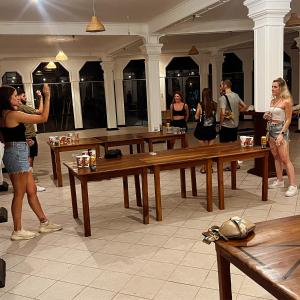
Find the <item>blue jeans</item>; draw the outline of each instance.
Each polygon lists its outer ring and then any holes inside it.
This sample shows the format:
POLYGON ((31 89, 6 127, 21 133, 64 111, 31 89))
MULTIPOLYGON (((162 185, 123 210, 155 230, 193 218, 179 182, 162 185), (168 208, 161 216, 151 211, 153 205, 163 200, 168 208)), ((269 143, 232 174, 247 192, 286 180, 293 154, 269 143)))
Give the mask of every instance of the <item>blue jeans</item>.
MULTIPOLYGON (((273 138, 274 139, 276 139, 278 136, 282 131, 283 125, 285 124, 281 123, 277 124, 272 124, 272 122, 269 126, 269 136, 273 138)), ((286 141, 289 141, 289 131, 287 130, 284 134, 283 136, 286 141)))
POLYGON ((28 160, 29 150, 28 146, 26 142, 8 142, 10 143, 5 143, 5 149, 3 159, 4 164, 6 169, 9 174, 13 173, 17 173, 28 172, 31 170, 28 160))

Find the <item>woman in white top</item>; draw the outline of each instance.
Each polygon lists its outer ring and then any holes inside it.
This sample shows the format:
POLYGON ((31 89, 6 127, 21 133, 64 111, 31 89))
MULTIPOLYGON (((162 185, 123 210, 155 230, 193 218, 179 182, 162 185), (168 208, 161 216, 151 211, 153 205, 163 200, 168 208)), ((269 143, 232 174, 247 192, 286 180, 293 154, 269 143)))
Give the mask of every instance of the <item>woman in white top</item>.
POLYGON ((268 121, 268 132, 270 149, 274 157, 277 179, 269 185, 270 190, 280 187, 284 187, 283 172, 283 166, 285 165, 289 181, 289 187, 285 194, 286 198, 297 195, 297 188, 294 168, 289 156, 289 149, 288 145, 289 141, 289 128, 292 116, 292 99, 285 80, 281 78, 276 78, 272 84, 272 94, 273 98, 270 105, 270 110, 264 114, 264 118, 268 121))

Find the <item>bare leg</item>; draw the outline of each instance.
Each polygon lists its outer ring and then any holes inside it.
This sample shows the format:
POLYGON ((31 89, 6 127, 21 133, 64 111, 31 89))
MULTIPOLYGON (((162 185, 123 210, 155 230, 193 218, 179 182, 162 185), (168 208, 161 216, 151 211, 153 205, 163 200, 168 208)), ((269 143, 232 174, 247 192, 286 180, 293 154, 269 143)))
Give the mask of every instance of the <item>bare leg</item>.
POLYGON ((274 158, 276 173, 277 179, 280 181, 284 180, 283 179, 283 165, 278 152, 278 148, 275 143, 275 140, 272 138, 270 138, 269 143, 272 154, 274 158))
POLYGON ((21 222, 22 208, 24 195, 26 191, 26 187, 28 176, 28 172, 24 172, 22 173, 11 174, 9 175, 13 186, 14 194, 12 202, 11 209, 14 225, 14 231, 18 231, 22 229, 22 220, 21 222))
POLYGON ((281 145, 277 147, 278 155, 280 159, 280 160, 286 167, 286 169, 290 185, 295 186, 296 186, 296 184, 295 173, 293 164, 291 162, 289 155, 289 150, 288 143, 285 139, 281 145))
POLYGON ((26 191, 29 205, 38 218, 40 222, 43 222, 47 221, 47 218, 44 213, 37 195, 36 185, 34 180, 32 172, 29 172, 28 174, 28 178, 26 187, 26 191))

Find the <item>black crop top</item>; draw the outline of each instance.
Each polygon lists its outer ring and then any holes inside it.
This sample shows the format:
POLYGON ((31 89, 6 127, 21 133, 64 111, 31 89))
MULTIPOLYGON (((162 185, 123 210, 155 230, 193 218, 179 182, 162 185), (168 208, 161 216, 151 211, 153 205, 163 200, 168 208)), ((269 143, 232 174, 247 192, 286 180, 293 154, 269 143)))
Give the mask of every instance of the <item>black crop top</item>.
POLYGON ((184 104, 182 110, 179 111, 175 110, 173 104, 172 106, 172 115, 175 116, 184 116, 186 115, 186 111, 185 106, 184 104))
POLYGON ((5 142, 18 142, 22 141, 26 142, 25 131, 26 129, 24 124, 22 123, 21 123, 15 127, 10 128, 6 127, 2 127, 1 130, 4 141, 5 142))

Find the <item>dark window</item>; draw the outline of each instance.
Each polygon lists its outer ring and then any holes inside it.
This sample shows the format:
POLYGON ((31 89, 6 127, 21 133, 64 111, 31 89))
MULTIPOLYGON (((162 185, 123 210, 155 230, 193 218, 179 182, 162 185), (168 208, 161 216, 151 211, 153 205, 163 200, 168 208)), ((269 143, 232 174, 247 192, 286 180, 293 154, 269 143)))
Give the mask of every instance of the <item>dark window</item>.
POLYGON ((104 128, 107 126, 106 107, 103 71, 99 61, 92 61, 90 62, 86 62, 79 72, 80 76, 80 91, 83 125, 83 129, 94 128, 104 128))
POLYGON ((3 75, 2 80, 2 84, 4 85, 8 85, 13 87, 17 90, 24 90, 24 87, 22 81, 22 77, 16 72, 7 72, 3 75))

